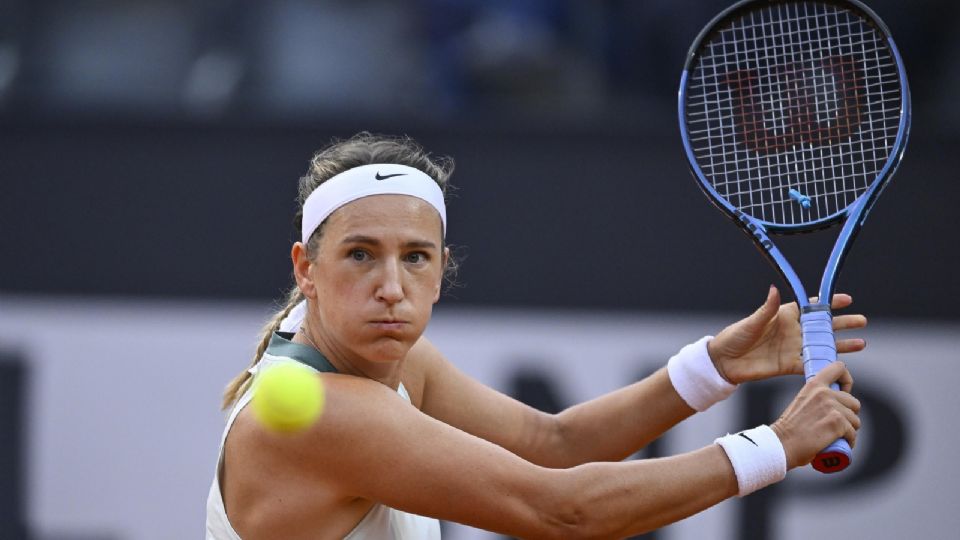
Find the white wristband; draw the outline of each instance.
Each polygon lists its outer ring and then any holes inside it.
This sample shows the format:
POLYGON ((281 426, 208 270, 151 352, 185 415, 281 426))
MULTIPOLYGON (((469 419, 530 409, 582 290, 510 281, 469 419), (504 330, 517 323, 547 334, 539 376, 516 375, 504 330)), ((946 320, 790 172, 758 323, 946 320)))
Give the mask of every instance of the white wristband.
POLYGON ((714 404, 725 399, 733 393, 737 386, 726 381, 720 374, 711 360, 707 351, 707 344, 713 337, 707 336, 695 342, 684 347, 668 361, 667 367, 670 380, 680 396, 691 408, 701 412, 706 410, 714 404))
POLYGON ((715 443, 722 447, 732 465, 738 482, 739 490, 738 496, 743 497, 757 490, 779 481, 785 477, 787 469, 785 450, 775 432, 768 425, 762 425, 755 428, 715 439, 715 443))

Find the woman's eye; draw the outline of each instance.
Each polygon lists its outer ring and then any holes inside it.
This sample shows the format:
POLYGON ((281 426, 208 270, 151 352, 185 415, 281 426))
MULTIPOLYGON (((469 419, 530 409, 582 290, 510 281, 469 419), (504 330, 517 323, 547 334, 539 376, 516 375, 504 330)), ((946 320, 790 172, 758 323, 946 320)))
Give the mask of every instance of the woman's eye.
POLYGON ((350 251, 350 257, 357 262, 361 262, 367 260, 368 254, 364 251, 360 249, 355 249, 350 251))
POLYGON ((419 252, 415 252, 407 255, 407 260, 412 263, 421 263, 426 262, 427 258, 426 254, 419 252))

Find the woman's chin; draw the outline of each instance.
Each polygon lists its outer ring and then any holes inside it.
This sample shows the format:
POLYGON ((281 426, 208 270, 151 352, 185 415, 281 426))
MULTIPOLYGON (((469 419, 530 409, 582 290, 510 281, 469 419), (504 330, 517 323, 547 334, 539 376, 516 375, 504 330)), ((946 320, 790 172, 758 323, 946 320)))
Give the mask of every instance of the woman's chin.
POLYGON ((383 363, 398 362, 404 359, 412 346, 412 343, 408 343, 404 340, 400 340, 395 338, 389 338, 385 337, 377 340, 368 347, 366 347, 363 355, 365 359, 372 362, 383 363))

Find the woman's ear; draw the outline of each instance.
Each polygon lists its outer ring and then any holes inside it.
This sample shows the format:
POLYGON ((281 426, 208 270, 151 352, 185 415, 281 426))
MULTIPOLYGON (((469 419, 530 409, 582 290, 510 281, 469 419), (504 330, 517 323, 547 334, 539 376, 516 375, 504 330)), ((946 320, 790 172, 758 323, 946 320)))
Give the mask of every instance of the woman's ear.
POLYGON ((309 272, 312 263, 309 258, 306 247, 302 242, 297 242, 293 244, 291 251, 291 257, 293 265, 293 271, 296 282, 303 295, 308 298, 316 300, 316 289, 309 272))

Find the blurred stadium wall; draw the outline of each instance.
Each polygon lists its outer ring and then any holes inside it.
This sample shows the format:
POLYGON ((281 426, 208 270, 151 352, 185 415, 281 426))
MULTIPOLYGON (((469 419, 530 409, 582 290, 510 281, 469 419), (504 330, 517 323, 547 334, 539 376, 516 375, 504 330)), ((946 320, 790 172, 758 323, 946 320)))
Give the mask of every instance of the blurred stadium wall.
MULTIPOLYGON (((22 429, 13 437, 5 435, 5 451, 22 447, 22 521, 35 538, 68 540, 197 538, 202 534, 206 496, 212 477, 224 419, 218 408, 223 384, 248 364, 256 333, 266 314, 263 304, 198 302, 86 301, 8 297, 0 300, 0 342, 18 357, 22 378, 22 429)), ((856 376, 856 393, 864 403, 863 426, 851 470, 828 477, 806 469, 791 472, 785 482, 743 500, 733 500, 647 537, 661 539, 797 539, 838 535, 849 538, 947 538, 960 528, 954 494, 960 468, 953 456, 956 443, 955 415, 960 406, 955 346, 959 324, 898 321, 875 324, 866 334, 870 349, 847 359, 856 376)), ((540 409, 555 411, 630 383, 660 367, 682 345, 719 330, 734 317, 634 314, 524 309, 439 308, 427 335, 465 372, 540 409)), ((770 384, 746 384, 728 401, 685 422, 649 447, 641 457, 668 455, 704 446, 720 435, 773 420, 802 383, 800 376, 770 384)), ((496 538, 491 534, 449 525, 445 539, 496 538)))

